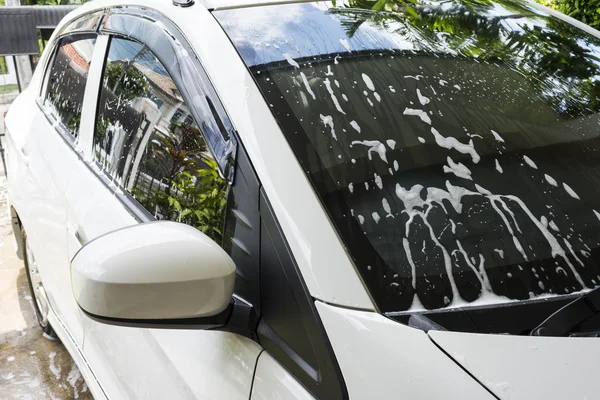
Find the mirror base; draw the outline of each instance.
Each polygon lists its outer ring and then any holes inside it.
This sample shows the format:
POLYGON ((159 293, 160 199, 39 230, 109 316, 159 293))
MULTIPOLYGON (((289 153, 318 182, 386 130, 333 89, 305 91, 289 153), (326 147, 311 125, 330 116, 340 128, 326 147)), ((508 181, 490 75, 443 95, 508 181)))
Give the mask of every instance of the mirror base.
POLYGON ((176 329, 199 330, 209 330, 219 328, 225 326, 229 320, 235 307, 233 300, 228 307, 223 311, 216 315, 208 317, 173 319, 126 319, 106 317, 95 315, 88 312, 80 307, 84 314, 91 319, 100 323, 125 327, 153 329, 176 329))
POLYGON ((220 313, 214 316, 206 317, 175 319, 148 319, 144 320, 134 319, 125 319, 106 317, 91 314, 80 307, 84 314, 91 319, 100 323, 125 327, 152 329, 169 329, 192 330, 216 330, 234 333, 247 337, 253 340, 257 340, 256 332, 256 328, 258 324, 258 319, 253 306, 240 299, 234 297, 228 307, 220 313))

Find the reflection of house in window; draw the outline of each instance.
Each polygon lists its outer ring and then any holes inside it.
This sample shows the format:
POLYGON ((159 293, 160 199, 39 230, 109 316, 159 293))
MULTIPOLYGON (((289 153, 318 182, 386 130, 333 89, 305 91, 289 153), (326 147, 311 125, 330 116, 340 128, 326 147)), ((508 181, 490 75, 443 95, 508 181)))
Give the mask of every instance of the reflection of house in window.
MULTIPOLYGON (((140 99, 155 106, 154 111, 147 105, 145 112, 146 124, 138 129, 135 136, 131 137, 131 142, 127 144, 128 150, 128 157, 124 160, 124 167, 123 176, 129 176, 125 187, 129 189, 138 184, 140 171, 140 164, 148 150, 149 143, 154 137, 155 145, 161 145, 157 138, 164 137, 171 138, 173 134, 171 127, 172 122, 185 122, 191 125, 195 123, 172 79, 168 75, 164 75, 162 70, 158 71, 154 68, 150 68, 136 63, 135 67, 146 77, 150 86, 148 98, 140 99)), ((164 165, 162 173, 155 172, 158 178, 172 175, 172 166, 164 165)), ((153 181, 155 177, 148 177, 153 181)), ((146 168, 142 168, 148 172, 146 168)))
POLYGON ((104 150, 105 166, 109 168, 111 175, 118 179, 129 188, 133 187, 134 178, 139 170, 139 166, 150 138, 153 133, 170 136, 169 126, 175 112, 183 101, 171 78, 162 74, 135 61, 131 62, 116 61, 110 64, 116 66, 122 65, 122 67, 112 67, 122 71, 119 76, 114 78, 114 88, 112 82, 106 82, 111 92, 106 103, 107 109, 103 112, 111 121, 111 125, 107 130, 102 149, 104 150), (132 100, 122 98, 132 76, 144 76, 144 82, 149 85, 147 92, 132 100), (140 74, 127 74, 128 69, 134 70, 140 74))
POLYGON ((171 121, 175 113, 183 103, 183 99, 180 94, 174 82, 168 75, 164 75, 140 64, 135 63, 135 68, 139 70, 148 79, 153 97, 157 98, 161 104, 156 104, 161 115, 160 125, 166 129, 168 129, 171 121))
POLYGON ((158 109, 160 109, 164 103, 164 102, 154 95, 155 94, 151 92, 149 93, 148 94, 148 98, 154 102, 158 109))
POLYGON ((60 49, 56 54, 49 83, 48 99, 52 107, 52 111, 59 120, 69 129, 73 136, 77 136, 79 128, 83 98, 89 65, 93 51, 94 44, 94 40, 90 39, 82 39, 74 42, 62 41, 60 49))
POLYGON ((190 125, 194 124, 194 122, 193 118, 191 114, 187 108, 183 108, 179 107, 175 112, 172 119, 172 122, 181 122, 185 124, 190 125))
MULTIPOLYGON (((110 176, 130 193, 158 218, 170 218, 172 211, 166 203, 167 196, 179 196, 182 189, 173 184, 183 170, 189 170, 193 175, 198 168, 210 168, 200 159, 207 150, 200 131, 174 82, 155 57, 145 48, 121 39, 116 39, 112 42, 106 69, 100 108, 99 133, 95 139, 96 156, 110 176)), ((194 186, 200 181, 192 178, 194 186)))

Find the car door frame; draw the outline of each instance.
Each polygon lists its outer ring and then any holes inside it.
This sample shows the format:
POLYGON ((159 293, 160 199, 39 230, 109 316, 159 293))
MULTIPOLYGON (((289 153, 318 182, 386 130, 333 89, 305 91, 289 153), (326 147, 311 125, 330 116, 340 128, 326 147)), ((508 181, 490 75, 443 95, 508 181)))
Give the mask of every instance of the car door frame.
MULTIPOLYGON (((99 70, 92 60, 103 50, 101 45, 96 46, 99 36, 93 29, 99 19, 96 14, 92 19, 86 17, 87 24, 76 26, 71 24, 64 28, 52 39, 48 54, 43 61, 43 75, 39 84, 35 93, 35 103, 51 128, 51 134, 59 137, 49 137, 40 136, 39 141, 56 140, 63 143, 67 153, 67 158, 73 157, 67 162, 81 164, 85 151, 80 145, 80 138, 85 135, 86 130, 84 122, 90 108, 90 102, 93 96, 95 76, 99 70), (75 42, 87 39, 94 39, 94 46, 86 79, 82 101, 81 118, 79 129, 75 137, 57 116, 46 108, 45 103, 48 91, 49 76, 57 56, 60 46, 65 39, 75 42)), ((56 309, 51 305, 52 311, 63 324, 72 325, 67 327, 74 342, 79 348, 82 344, 84 339, 82 324, 75 323, 81 320, 83 314, 76 308, 69 310, 67 304, 57 305, 56 309)), ((70 275, 69 264, 70 260, 65 254, 65 265, 57 265, 52 273, 58 275, 52 279, 48 273, 43 278, 46 285, 51 293, 53 288, 58 291, 60 284, 60 275, 70 275)), ((68 186, 70 178, 65 175, 61 180, 64 190, 68 186)), ((63 208, 61 212, 65 217, 64 223, 66 223, 66 205, 64 195, 61 202, 63 208)), ((68 225, 64 232, 66 236, 62 238, 64 245, 68 247, 68 225)))
MULTIPOLYGON (((213 132, 222 132, 222 137, 209 138, 210 134, 204 133, 208 140, 207 144, 217 161, 221 171, 227 181, 231 184, 235 176, 235 160, 238 144, 235 130, 209 77, 189 43, 170 20, 155 11, 132 6, 90 12, 79 17, 59 31, 56 40, 70 34, 78 34, 87 32, 99 34, 97 38, 118 36, 144 44, 159 60, 173 79, 196 120, 206 120, 198 112, 203 109, 206 113, 211 113, 216 121, 211 128, 213 132), (168 61, 185 54, 185 57, 176 58, 185 62, 175 65, 168 61), (185 81, 191 81, 201 85, 201 90, 194 85, 184 85, 185 81), (155 38, 150 42, 146 40, 149 35, 155 38), (219 101, 206 102, 208 97, 219 101), (222 147, 215 150, 215 143, 222 147), (169 29, 168 34, 164 29, 167 25, 169 29), (95 22, 93 29, 90 20, 95 22), (163 25, 156 25, 157 20, 163 25)), ((79 147, 88 167, 108 186, 115 185, 103 174, 97 172, 90 161, 93 153, 93 138, 99 100, 99 93, 104 65, 103 60, 98 76, 90 77, 88 86, 92 86, 94 101, 84 102, 84 106, 79 139, 79 147)), ((114 193, 139 222, 148 222, 154 220, 153 216, 148 212, 130 195, 125 191, 114 193)), ((110 38, 98 51, 105 60, 110 44, 110 38)), ((41 91, 45 90, 45 77, 41 91)))
MULTIPOLYGON (((207 146, 217 162, 219 170, 233 192, 238 160, 239 143, 237 133, 212 83, 201 62, 183 35, 173 23, 158 12, 132 6, 106 9, 97 26, 98 38, 107 37, 102 49, 102 71, 110 46, 110 38, 119 37, 145 45, 165 68, 181 93, 195 120, 204 122, 202 134, 207 141, 207 146), (180 57, 175 64, 165 61, 175 57, 180 57), (145 36, 151 36, 155 39, 149 45, 145 36), (185 81, 197 83, 199 88, 194 85, 184 85, 185 81), (199 109, 203 109, 205 114, 200 114, 199 109)), ((80 140, 87 166, 108 188, 113 189, 115 184, 101 169, 101 165, 93 161, 93 139, 99 107, 102 72, 100 71, 93 86, 97 93, 92 104, 87 104, 86 129, 82 129, 80 140)), ((253 338, 252 333, 258 324, 257 317, 250 314, 249 310, 253 308, 258 309, 260 277, 258 271, 250 277, 252 287, 247 296, 233 295, 242 310, 234 315, 236 322, 249 320, 249 329, 239 329, 239 324, 230 327, 231 331, 253 338)), ((113 192, 128 212, 140 223, 156 221, 155 217, 125 189, 113 192)), ((244 166, 247 171, 246 189, 255 193, 255 201, 258 209, 260 183, 250 163, 246 161, 244 166)), ((257 256, 260 242, 254 244, 257 256)), ((82 244, 89 238, 83 237, 82 244)))
MULTIPOLYGON (((67 37, 90 37, 97 34, 96 28, 102 14, 101 12, 93 12, 77 18, 67 23, 54 33, 45 51, 42 55, 40 62, 32 80, 31 86, 23 96, 30 96, 34 107, 38 107, 42 116, 52 128, 51 134, 59 136, 55 139, 62 142, 77 160, 82 160, 85 152, 81 146, 79 140, 85 133, 83 115, 87 108, 88 110, 91 97, 87 94, 94 81, 93 62, 90 62, 90 69, 86 83, 82 106, 82 119, 77 140, 72 136, 55 116, 50 115, 44 107, 44 99, 47 92, 48 78, 52 68, 61 40, 67 37)), ((91 392, 96 399, 106 399, 106 395, 100 385, 82 352, 81 343, 77 343, 71 332, 64 324, 59 312, 50 304, 48 319, 54 330, 77 364, 91 392)), ((99 49, 95 43, 92 59, 99 49)), ((64 268, 70 268, 66 264, 64 268)))
MULTIPOLYGON (((117 203, 139 223, 155 221, 154 217, 130 194, 124 188, 118 187, 94 160, 93 140, 100 103, 100 89, 102 85, 102 77, 112 38, 118 37, 144 44, 163 65, 180 90, 196 121, 203 121, 203 135, 211 152, 220 155, 215 157, 222 173, 230 185, 234 179, 237 144, 237 139, 231 123, 213 87, 189 45, 180 34, 167 34, 163 29, 170 21, 161 19, 163 26, 149 22, 152 16, 159 14, 135 7, 125 7, 103 10, 100 21, 95 29, 104 46, 93 57, 99 69, 92 82, 87 86, 92 87, 93 96, 85 104, 86 119, 82 118, 80 134, 78 139, 82 152, 83 161, 92 176, 98 179, 100 187, 105 186, 114 196, 117 203), (191 54, 191 57, 183 56, 183 62, 174 64, 165 61, 170 55, 181 56, 191 54), (183 85, 184 80, 202 84, 201 88, 191 85, 183 85), (207 137, 211 134, 219 133, 213 141, 207 137), (198 115, 198 108, 204 110, 204 114, 198 115), (154 37, 149 45, 147 37, 154 37), (154 31, 154 35, 149 35, 149 31, 154 31), (209 124, 210 132, 206 131, 209 124)), ((86 237, 86 231, 77 229, 74 236, 83 244, 94 237, 86 237)), ((255 369, 260 353, 258 352, 250 368, 255 369)), ((248 378, 253 382, 253 373, 248 378)), ((252 344, 259 346, 255 339, 252 344)), ((97 323, 90 319, 89 324, 97 323)), ((241 304, 247 303, 240 299, 241 304)), ((247 310, 252 307, 243 307, 247 310)))
MULTIPOLYGON (((287 258, 286 274, 290 274, 288 280, 297 299, 303 298, 301 318, 310 326, 310 340, 317 342, 315 348, 321 351, 318 370, 312 370, 302 365, 302 357, 289 349, 284 342, 277 343, 277 337, 263 322, 259 327, 260 307, 260 274, 257 270, 255 288, 250 295, 257 306, 257 315, 249 316, 250 329, 235 332, 250 337, 259 344, 259 334, 271 342, 270 348, 280 347, 284 350, 269 355, 275 358, 283 371, 293 371, 295 380, 308 387, 316 395, 314 388, 324 384, 339 394, 341 398, 348 398, 343 378, 311 297, 286 242, 276 217, 270 207, 259 180, 230 120, 214 87, 200 60, 177 27, 158 12, 132 6, 106 10, 96 28, 99 36, 123 37, 146 45, 165 67, 176 83, 196 120, 204 120, 199 113, 200 108, 212 114, 216 122, 213 132, 220 132, 222 137, 212 138, 222 145, 220 152, 214 150, 214 143, 207 137, 208 145, 233 191, 236 170, 240 160, 247 175, 246 181, 256 195, 258 222, 257 229, 265 228, 265 218, 270 219, 271 234, 275 235, 279 254, 287 258), (300 374, 321 376, 324 364, 326 369, 327 382, 315 378, 315 386, 296 375, 300 374), (199 82, 207 93, 202 104, 196 85, 186 85, 182 82, 199 82), (156 33, 150 45, 146 39, 153 29, 156 33), (164 61, 177 59, 174 65, 164 61), (205 101, 212 98, 216 101, 205 101)), ((99 92, 92 104, 86 104, 90 117, 85 121, 87 129, 83 128, 83 117, 80 141, 88 160, 92 160, 93 148, 93 138, 99 103, 99 92)), ((115 195, 138 222, 148 222, 155 219, 126 191, 115 191, 115 195)), ((95 175, 99 177, 107 187, 115 184, 103 173, 95 169, 95 175)), ((103 55, 105 60, 110 44, 108 39, 103 55)), ((96 91, 102 83, 100 74, 95 85, 96 91)), ((260 240, 256 245, 260 248, 265 244, 260 240)), ((204 132, 204 136, 208 136, 210 132, 204 132)), ((237 214, 235 218, 244 218, 237 214)))

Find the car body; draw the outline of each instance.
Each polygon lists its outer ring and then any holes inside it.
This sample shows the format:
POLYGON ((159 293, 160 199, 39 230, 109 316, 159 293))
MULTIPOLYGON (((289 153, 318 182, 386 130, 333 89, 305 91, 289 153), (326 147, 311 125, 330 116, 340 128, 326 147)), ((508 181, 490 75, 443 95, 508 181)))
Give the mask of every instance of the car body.
POLYGON ((555 312, 594 288, 600 277, 594 262, 600 214, 595 211, 595 140, 598 130, 596 55, 600 46, 597 32, 543 7, 520 2, 429 2, 374 4, 293 3, 275 4, 229 0, 207 4, 185 2, 100 0, 85 4, 65 18, 50 41, 28 89, 15 100, 6 119, 9 196, 19 253, 25 257, 42 328, 63 340, 96 399, 154 398, 253 399, 369 398, 553 399, 598 397, 593 366, 600 353, 600 343, 587 334, 597 331, 595 316, 560 335, 529 336, 555 312))

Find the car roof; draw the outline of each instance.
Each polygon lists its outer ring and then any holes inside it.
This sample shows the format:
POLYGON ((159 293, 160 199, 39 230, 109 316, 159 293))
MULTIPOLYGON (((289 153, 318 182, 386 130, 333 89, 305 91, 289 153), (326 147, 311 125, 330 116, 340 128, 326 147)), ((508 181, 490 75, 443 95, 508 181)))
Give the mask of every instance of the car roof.
POLYGON ((221 9, 228 9, 248 7, 261 6, 265 5, 286 4, 304 2, 311 2, 316 0, 198 0, 198 4, 199 3, 203 5, 208 9, 214 10, 221 9))
MULTIPOLYGON (((199 7, 203 7, 209 10, 217 10, 241 8, 252 7, 267 5, 287 4, 313 2, 319 1, 317 0, 160 0, 152 5, 159 11, 163 7, 172 6, 177 3, 185 7, 185 2, 191 2, 190 10, 199 7), (161 4, 160 8, 157 4, 161 4)), ((80 6, 76 7, 73 15, 79 15, 92 10, 96 10, 100 7, 108 8, 133 5, 142 6, 148 5, 142 0, 95 0, 84 3, 80 6)))
MULTIPOLYGON (((196 1, 210 10, 217 10, 241 8, 268 5, 286 4, 301 3, 316 2, 320 0, 190 0, 192 1, 196 1)), ((574 26, 596 37, 600 38, 600 31, 582 22, 551 8, 545 6, 538 3, 534 0, 525 0, 523 1, 533 8, 545 13, 549 14, 574 26)))

